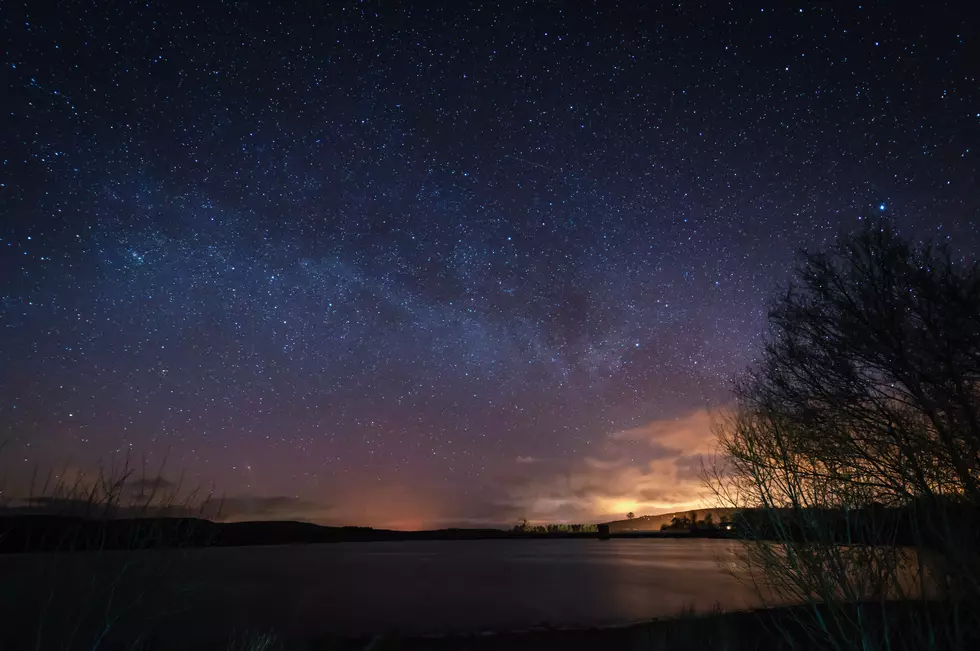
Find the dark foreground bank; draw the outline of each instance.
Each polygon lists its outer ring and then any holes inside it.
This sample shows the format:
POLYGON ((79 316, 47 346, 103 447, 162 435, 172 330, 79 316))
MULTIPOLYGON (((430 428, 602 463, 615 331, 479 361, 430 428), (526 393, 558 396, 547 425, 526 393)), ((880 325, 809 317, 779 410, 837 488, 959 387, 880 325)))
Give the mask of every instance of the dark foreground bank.
MULTIPOLYGON (((151 636, 121 648, 138 648, 147 651, 372 651, 538 651, 552 649, 567 651, 719 651, 774 651, 782 649, 813 651, 837 648, 842 640, 849 640, 843 648, 859 648, 853 631, 823 631, 815 624, 817 612, 828 621, 833 621, 824 607, 795 606, 762 610, 701 615, 688 614, 628 626, 585 629, 546 629, 444 636, 404 637, 383 634, 358 638, 324 637, 312 639, 284 639, 269 631, 245 631, 229 635, 225 640, 195 638, 193 631, 181 631, 181 643, 162 643, 151 636)), ((948 649, 980 648, 980 633, 973 629, 954 647, 930 638, 929 632, 947 625, 955 615, 934 604, 892 602, 884 604, 874 603, 847 607, 849 619, 862 622, 865 649, 892 649, 889 640, 902 642, 893 648, 940 651, 948 649)), ((4 646, 8 648, 34 648, 33 639, 21 639, 25 646, 4 646)), ((965 604, 958 615, 976 610, 965 604)), ((118 648, 110 643, 105 648, 118 648)))
MULTIPOLYGON (((379 635, 372 638, 325 638, 313 640, 283 640, 261 632, 246 634, 232 640, 227 648, 237 651, 265 650, 388 651, 525 651, 548 649, 568 651, 608 649, 618 651, 693 651, 716 650, 737 651, 790 649, 801 651, 834 648, 836 641, 855 635, 854 631, 822 630, 813 623, 821 618, 825 622, 843 619, 861 621, 867 648, 890 648, 889 640, 902 640, 901 648, 918 648, 942 651, 945 647, 930 638, 929 631, 946 625, 954 614, 935 604, 893 602, 846 606, 847 617, 830 617, 826 607, 795 606, 752 611, 698 615, 689 614, 628 626, 579 630, 538 630, 437 637, 402 637, 379 635), (924 635, 919 646, 916 639, 924 635)), ((980 634, 973 630, 958 648, 980 648, 980 634)), ((972 612, 973 608, 963 605, 962 612, 972 612)))
POLYGON ((691 615, 621 627, 583 629, 536 629, 503 633, 487 632, 476 634, 430 637, 404 637, 380 635, 370 638, 326 638, 315 640, 280 640, 274 634, 253 633, 247 634, 232 642, 230 648, 240 651, 247 651, 259 644, 268 644, 267 649, 284 651, 321 649, 325 651, 510 651, 536 651, 544 649, 560 649, 564 651, 594 651, 598 649, 659 651, 664 650, 681 651, 711 649, 727 649, 734 651, 753 649, 776 649, 777 636, 765 621, 773 616, 762 611, 701 616, 691 615))

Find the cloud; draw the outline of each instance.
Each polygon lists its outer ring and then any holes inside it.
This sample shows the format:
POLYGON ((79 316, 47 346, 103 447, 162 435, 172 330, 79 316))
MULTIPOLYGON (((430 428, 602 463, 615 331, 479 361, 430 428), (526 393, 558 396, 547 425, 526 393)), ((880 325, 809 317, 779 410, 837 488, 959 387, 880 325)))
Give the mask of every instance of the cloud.
POLYGON ((147 477, 134 480, 127 482, 127 486, 128 486, 134 489, 171 489, 177 487, 177 483, 169 480, 160 475, 155 477, 147 477))
POLYGON ((676 468, 676 476, 680 479, 698 479, 700 478, 704 460, 702 455, 687 455, 678 457, 673 461, 676 468))
POLYGON ((585 457, 583 460, 584 465, 589 468, 600 471, 607 470, 614 470, 620 468, 625 464, 625 460, 623 458, 611 459, 603 459, 591 457, 585 457))
POLYGON ((626 441, 643 442, 654 448, 667 447, 674 449, 691 451, 695 449, 706 452, 714 449, 715 439, 713 432, 714 418, 707 410, 701 409, 692 412, 682 417, 652 421, 644 426, 621 431, 611 434, 609 438, 616 441, 626 441))
POLYGON ((651 460, 675 458, 679 455, 683 453, 683 448, 672 447, 656 441, 649 441, 649 449, 648 454, 651 460))
POLYGON ((143 477, 125 482, 125 488, 134 495, 169 494, 173 493, 180 487, 177 483, 169 480, 160 475, 153 477, 143 477))
POLYGON ((530 456, 518 456, 516 459, 516 463, 521 464, 531 464, 535 463, 536 459, 530 456))
POLYGON ((47 496, 37 496, 28 498, 17 499, 0 509, 3 514, 38 514, 93 518, 111 517, 116 518, 177 517, 202 517, 201 509, 192 505, 180 503, 168 504, 130 502, 124 501, 108 504, 103 501, 71 497, 47 496))
MULTIPOLYGON (((83 497, 39 496, 14 500, 0 509, 0 514, 41 514, 84 517, 140 518, 153 517, 198 517, 216 520, 236 521, 257 519, 292 520, 317 520, 329 515, 331 508, 327 505, 289 496, 262 496, 245 494, 225 497, 213 497, 198 501, 189 499, 184 501, 155 501, 125 500, 115 502, 108 508, 104 502, 90 500, 83 497)), ((163 480, 173 491, 177 484, 163 480)))
POLYGON ((524 517, 525 510, 522 504, 504 499, 499 500, 487 499, 465 504, 465 513, 432 518, 425 526, 432 528, 449 528, 453 527, 472 528, 494 528, 514 526, 524 517))
POLYGON ((208 517, 224 520, 273 519, 309 519, 323 517, 331 509, 326 505, 309 501, 294 496, 264 496, 243 494, 210 499, 205 506, 205 512, 208 517))
POLYGON ((575 460, 535 459, 533 465, 522 461, 501 478, 501 484, 509 487, 506 504, 533 521, 593 522, 624 517, 627 511, 646 514, 703 506, 707 495, 700 479, 701 461, 713 454, 716 446, 711 412, 698 410, 677 418, 656 420, 639 427, 610 433, 595 443, 595 452, 575 460))

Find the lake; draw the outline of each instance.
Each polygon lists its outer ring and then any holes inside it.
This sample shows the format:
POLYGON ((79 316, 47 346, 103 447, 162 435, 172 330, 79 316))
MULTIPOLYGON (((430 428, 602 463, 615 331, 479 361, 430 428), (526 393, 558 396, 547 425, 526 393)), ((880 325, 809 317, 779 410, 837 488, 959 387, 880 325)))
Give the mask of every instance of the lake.
MULTIPOLYGON (((328 633, 359 634, 384 631, 417 634, 518 630, 534 627, 586 627, 621 624, 675 615, 685 610, 707 611, 719 603, 726 611, 759 605, 751 586, 734 578, 724 568, 732 563, 737 541, 698 539, 549 540, 428 541, 320 544, 311 545, 198 549, 163 552, 139 552, 167 564, 157 577, 134 579, 134 585, 153 586, 150 597, 165 590, 155 587, 177 580, 182 587, 176 618, 204 632, 267 628, 292 636, 310 637, 328 633)), ((69 585, 83 586, 93 562, 117 568, 125 552, 57 556, 46 554, 0 556, 0 573, 25 585, 44 586, 44 581, 28 580, 28 575, 47 573, 63 593, 69 585), (56 573, 48 570, 52 563, 59 564, 56 573)), ((69 589, 77 601, 83 587, 69 589)))

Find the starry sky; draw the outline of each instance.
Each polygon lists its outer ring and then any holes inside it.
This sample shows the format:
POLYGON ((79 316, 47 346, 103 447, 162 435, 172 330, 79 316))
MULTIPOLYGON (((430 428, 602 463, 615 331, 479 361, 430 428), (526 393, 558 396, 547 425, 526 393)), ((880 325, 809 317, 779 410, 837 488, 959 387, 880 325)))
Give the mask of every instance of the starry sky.
POLYGON ((409 528, 543 521, 589 522, 698 504, 697 458, 712 449, 711 415, 729 400, 729 382, 755 357, 766 331, 767 301, 789 277, 795 250, 826 245, 837 233, 884 214, 909 236, 949 241, 966 257, 980 246, 980 100, 976 27, 957 3, 709 3, 228 2, 52 3, 29 1, 0 5, 2 55, 0 155, 0 467, 13 487, 33 468, 81 469, 126 455, 145 460, 168 481, 215 486, 230 518, 282 518, 409 528))

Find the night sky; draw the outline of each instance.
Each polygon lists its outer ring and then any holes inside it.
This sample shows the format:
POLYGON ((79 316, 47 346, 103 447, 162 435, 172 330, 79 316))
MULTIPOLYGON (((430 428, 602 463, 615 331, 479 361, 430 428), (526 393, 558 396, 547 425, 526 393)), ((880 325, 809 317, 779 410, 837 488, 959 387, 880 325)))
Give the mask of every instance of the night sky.
POLYGON ((232 518, 282 518, 409 528, 533 521, 589 522, 698 504, 697 455, 711 450, 711 415, 729 400, 728 383, 760 350, 769 298, 789 277, 795 250, 829 244, 837 233, 884 214, 906 235, 948 240, 969 259, 980 247, 980 54, 966 8, 895 9, 908 3, 759 4, 561 3, 260 3, 45 3, 3 2, 0 157, 0 465, 14 487, 35 467, 77 471, 126 454, 161 465, 167 481, 216 486, 232 518))

